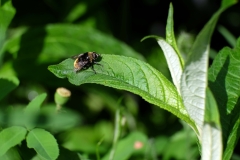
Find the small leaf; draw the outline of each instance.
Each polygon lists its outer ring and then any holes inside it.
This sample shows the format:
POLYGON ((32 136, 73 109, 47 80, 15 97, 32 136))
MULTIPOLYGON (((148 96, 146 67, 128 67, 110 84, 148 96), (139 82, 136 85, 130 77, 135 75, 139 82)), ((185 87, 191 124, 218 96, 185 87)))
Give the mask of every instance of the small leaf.
POLYGON ((18 144, 23 140, 24 140, 27 132, 26 128, 18 126, 12 126, 14 127, 10 127, 5 129, 0 132, 0 156, 4 155, 10 148, 18 144))
POLYGON ((48 69, 55 74, 58 78, 63 78, 67 77, 70 83, 76 85, 80 85, 86 83, 96 83, 115 88, 129 91, 139 95, 144 99, 150 103, 154 104, 171 112, 182 119, 188 122, 194 129, 194 126, 186 113, 186 111, 182 105, 182 101, 175 87, 158 71, 146 63, 133 58, 115 55, 102 55, 102 59, 100 62, 103 66, 95 65, 94 67, 97 73, 95 75, 91 68, 75 73, 73 66, 74 59, 68 59, 64 61, 57 65, 51 65, 48 69))
POLYGON ((0 100, 3 98, 9 93, 16 88, 19 84, 19 81, 16 77, 15 80, 12 80, 4 78, 0 78, 0 100))
MULTIPOLYGON (((167 22, 166 29, 166 42, 172 46, 176 53, 180 62, 181 66, 181 69, 184 65, 184 62, 182 57, 177 46, 177 45, 174 32, 174 27, 173 12, 173 6, 171 2, 170 5, 169 9, 167 22)), ((167 57, 166 58, 167 60, 167 57)))
POLYGON ((29 148, 33 148, 39 155, 40 156, 44 159, 50 160, 54 160, 58 157, 59 153, 59 150, 58 145, 55 138, 48 132, 43 129, 32 129, 27 136, 27 145, 29 148))
POLYGON ((41 106, 47 95, 45 94, 47 93, 42 93, 44 94, 41 94, 36 97, 26 106, 25 110, 25 114, 28 115, 33 114, 31 113, 39 112, 41 106))
POLYGON ((47 93, 42 93, 44 94, 39 95, 32 100, 27 106, 25 109, 24 114, 25 122, 25 126, 26 126, 28 130, 30 130, 35 127, 35 120, 40 112, 40 108, 47 95, 45 94, 47 93))
POLYGON ((1 4, 0 9, 0 25, 1 23, 0 32, 0 63, 2 60, 2 56, 3 50, 2 50, 5 39, 5 36, 7 28, 15 14, 16 11, 12 5, 11 0, 7 0, 5 3, 1 4))

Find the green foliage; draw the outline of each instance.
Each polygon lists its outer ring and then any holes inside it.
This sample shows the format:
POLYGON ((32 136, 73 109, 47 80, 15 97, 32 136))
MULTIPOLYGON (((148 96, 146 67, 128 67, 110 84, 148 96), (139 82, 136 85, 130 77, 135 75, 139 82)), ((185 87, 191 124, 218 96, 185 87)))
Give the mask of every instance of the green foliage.
POLYGON ((34 120, 37 116, 38 112, 39 114, 40 108, 47 95, 46 94, 42 94, 38 96, 29 103, 26 107, 24 111, 24 116, 26 120, 25 127, 29 130, 34 129, 32 128, 37 127, 33 124, 29 124, 29 122, 32 123, 30 122, 35 122, 35 120, 34 120))
POLYGON ((100 84, 114 88, 127 90, 139 95, 147 101, 168 110, 177 116, 185 120, 194 127, 194 125, 191 120, 186 114, 186 111, 182 105, 182 101, 173 85, 158 71, 146 63, 133 58, 121 56, 113 55, 101 55, 102 59, 100 63, 103 66, 95 65, 96 75, 90 68, 86 70, 76 73, 74 72, 73 59, 68 59, 57 65, 49 66, 49 70, 54 73, 57 77, 62 78, 67 77, 72 84, 79 85, 86 83, 95 83, 100 84))
POLYGON ((219 108, 221 123, 223 130, 223 141, 225 149, 224 156, 225 159, 229 159, 231 155, 236 142, 237 137, 239 137, 238 129, 239 125, 239 104, 238 100, 240 95, 240 84, 238 71, 240 68, 239 62, 240 50, 240 39, 238 39, 237 44, 233 49, 226 47, 222 49, 216 57, 212 65, 209 70, 209 85, 216 99, 219 108))
POLYGON ((11 0, 6 0, 8 1, 3 2, 3 4, 1 4, 0 11, 0 21, 1 25, 0 30, 0 63, 2 63, 3 54, 3 50, 2 49, 4 44, 6 31, 15 13, 16 12, 14 7, 12 5, 11 0))
POLYGON ((1 90, 0 95, 0 100, 3 98, 13 90, 19 85, 19 82, 17 78, 15 81, 14 83, 14 81, 3 78, 0 78, 0 86, 1 90))
MULTIPOLYGON (((111 159, 118 160, 122 160, 129 159, 131 155, 136 154, 140 152, 144 152, 145 148, 147 144, 147 138, 144 134, 137 132, 131 132, 127 137, 120 140, 117 145, 115 151, 114 158, 111 159)), ((103 160, 108 160, 110 156, 108 153, 106 156, 101 159, 103 160)))
POLYGON ((56 140, 51 133, 48 132, 42 129, 32 129, 28 134, 26 138, 27 144, 29 148, 33 148, 38 154, 41 158, 51 160, 53 160, 57 158, 59 154, 58 144, 57 144, 56 140))
MULTIPOLYGON (((42 19, 33 18, 40 22, 41 26, 36 24, 32 27, 23 19, 17 14, 10 29, 6 32, 15 12, 10 0, 4 0, 0 5, 0 137, 0 159, 30 159, 34 160, 47 159, 100 159, 122 160, 151 159, 184 159, 189 160, 198 158, 200 151, 202 159, 218 160, 222 159, 231 159, 235 147, 239 138, 240 113, 239 106, 239 80, 240 38, 236 41, 229 31, 220 26, 220 31, 226 39, 234 48, 224 47, 217 55, 209 69, 208 70, 211 37, 219 17, 224 10, 236 3, 236 0, 222 0, 221 7, 212 17, 193 41, 194 34, 187 39, 175 36, 174 29, 173 5, 170 3, 166 28, 166 38, 155 36, 147 36, 143 39, 154 38, 162 49, 157 56, 158 48, 145 47, 146 41, 140 46, 138 41, 130 44, 137 49, 146 48, 147 55, 143 56, 127 45, 111 36, 105 13, 93 6, 106 3, 100 0, 94 2, 62 1, 56 2, 52 1, 44 2, 55 13, 54 22, 42 25, 42 19), (100 65, 94 65, 96 75, 90 67, 74 73, 74 59, 68 57, 88 51, 95 51, 101 54, 99 61, 100 65), (67 99, 57 100, 54 105, 54 93, 57 87, 68 87, 72 92, 67 99), (180 126, 177 118, 183 120, 184 124, 180 126), (172 80, 166 76, 170 73, 165 68, 169 68, 172 80), (141 103, 140 97, 149 103, 141 103), (59 7, 63 11, 58 15, 59 7), (70 83, 61 79, 67 78, 70 83), (160 108, 155 108, 150 105, 155 105, 160 108), (106 30, 107 34, 99 30, 106 30), (152 61, 145 62, 145 58, 152 61), (115 124, 112 122, 115 116, 115 124), (198 137, 198 148, 196 141, 198 137)), ((127 26, 126 20, 118 21, 123 29, 118 34, 130 41, 134 34, 127 35, 122 26, 127 26)), ((125 10, 129 2, 124 1, 122 5, 125 13, 120 17, 126 17, 125 10)), ((18 6, 19 2, 15 2, 14 6, 18 6)), ((48 21, 45 16, 44 21, 48 21)), ((117 36, 116 32, 112 35, 117 36)))
POLYGON ((10 148, 18 144, 23 140, 24 140, 27 132, 26 128, 18 126, 12 126, 14 127, 10 127, 5 129, 0 132, 0 156, 4 155, 10 148))

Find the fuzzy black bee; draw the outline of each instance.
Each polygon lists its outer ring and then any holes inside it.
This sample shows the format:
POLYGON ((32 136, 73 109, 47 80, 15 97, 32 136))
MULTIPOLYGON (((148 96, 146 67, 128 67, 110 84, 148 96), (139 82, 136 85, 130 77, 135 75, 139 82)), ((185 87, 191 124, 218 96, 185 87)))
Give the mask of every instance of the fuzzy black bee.
POLYGON ((100 54, 99 54, 95 52, 86 52, 72 57, 74 60, 75 58, 74 65, 74 70, 75 72, 79 71, 83 69, 88 69, 86 68, 91 67, 92 69, 95 73, 96 75, 96 71, 94 69, 94 64, 100 65, 102 65, 95 61, 100 57, 101 57, 100 54))

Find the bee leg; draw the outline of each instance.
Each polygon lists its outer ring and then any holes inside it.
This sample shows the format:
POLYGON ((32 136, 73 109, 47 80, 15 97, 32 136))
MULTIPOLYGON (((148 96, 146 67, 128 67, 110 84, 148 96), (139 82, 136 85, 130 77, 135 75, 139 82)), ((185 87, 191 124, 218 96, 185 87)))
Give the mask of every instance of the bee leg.
POLYGON ((95 62, 93 63, 99 65, 103 67, 103 65, 97 62, 95 62))
POLYGON ((96 70, 95 72, 94 67, 93 64, 91 67, 95 74, 96 74, 96 70))

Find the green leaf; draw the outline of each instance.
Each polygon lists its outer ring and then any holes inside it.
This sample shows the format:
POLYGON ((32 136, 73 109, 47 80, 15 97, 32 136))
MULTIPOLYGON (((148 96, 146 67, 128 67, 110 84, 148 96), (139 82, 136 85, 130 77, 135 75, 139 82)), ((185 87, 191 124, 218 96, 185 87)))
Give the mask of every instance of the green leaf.
MULTIPOLYGON (((131 155, 135 152, 140 152, 144 153, 145 149, 146 149, 147 141, 147 137, 143 134, 139 132, 131 132, 127 137, 123 139, 118 142, 116 148, 113 160, 124 160, 129 159, 131 155)), ((107 155, 102 158, 102 160, 109 160, 109 154, 110 156, 109 152, 107 155)))
POLYGON ((58 145, 55 138, 48 132, 43 129, 32 129, 27 136, 26 141, 27 139, 27 145, 29 148, 33 148, 38 154, 42 159, 51 160, 55 160, 59 155, 59 150, 58 145))
POLYGON ((10 127, 5 129, 0 132, 0 156, 2 156, 12 147, 18 144, 23 140, 24 140, 27 132, 26 128, 18 126, 12 126, 14 127, 10 127))
POLYGON ((45 120, 39 124, 37 124, 37 127, 46 129, 52 133, 60 132, 61 131, 65 131, 78 125, 81 123, 81 117, 79 114, 79 113, 73 111, 66 108, 63 108, 62 111, 58 112, 56 112, 56 105, 54 104, 47 104, 49 105, 45 105, 42 107, 40 112, 42 113, 39 115, 45 117, 45 120))
POLYGON ((196 143, 196 139, 197 139, 196 135, 193 131, 189 126, 184 126, 184 128, 170 136, 166 137, 157 137, 155 143, 156 147, 158 147, 162 148, 162 150, 158 150, 159 148, 156 148, 157 151, 161 154, 163 158, 161 159, 166 160, 174 159, 179 160, 189 160, 198 159, 199 153, 198 148, 196 143))
POLYGON ((220 119, 217 103, 215 100, 215 99, 211 91, 207 88, 206 93, 207 97, 206 100, 206 104, 205 115, 204 122, 206 123, 210 123, 216 125, 216 127, 221 128, 220 119))
POLYGON ((223 151, 222 153, 223 148, 222 139, 222 133, 220 124, 220 120, 217 103, 216 102, 213 95, 209 89, 208 88, 206 93, 207 97, 206 102, 205 116, 203 128, 202 137, 202 160, 221 160, 223 151))
POLYGON ((177 45, 174 32, 174 27, 173 12, 173 6, 171 2, 170 5, 169 9, 167 22, 166 29, 166 42, 171 45, 174 49, 177 55, 180 62, 181 68, 184 66, 184 62, 182 57, 177 46, 177 45))
POLYGON ((16 147, 12 147, 14 148, 10 148, 3 156, 0 156, 0 159, 3 160, 22 160, 22 159, 19 153, 17 148, 16 147))
POLYGON ((204 119, 205 102, 206 96, 207 78, 208 64, 209 50, 210 40, 214 29, 218 19, 220 15, 226 8, 220 8, 212 17, 209 21, 204 27, 198 35, 192 47, 189 58, 185 65, 181 80, 181 93, 183 100, 184 105, 186 108, 190 116, 195 122, 198 128, 199 132, 201 136, 204 119))
POLYGON ((102 55, 101 65, 95 65, 96 75, 90 68, 76 73, 74 71, 73 65, 74 59, 69 59, 65 60, 57 65, 51 65, 48 69, 58 77, 61 78, 68 78, 69 82, 75 85, 80 85, 86 83, 95 83, 119 89, 126 90, 139 95, 148 102, 152 104, 156 105, 173 113, 173 114, 186 121, 194 128, 195 127, 192 122, 189 118, 183 106, 182 101, 175 87, 158 71, 152 67, 148 64, 139 60, 133 58, 115 55, 102 55))
MULTIPOLYGON (((74 55, 89 51, 95 51, 101 54, 116 54, 129 56, 144 60, 143 56, 135 51, 125 44, 108 35, 101 32, 95 29, 79 25, 67 24, 53 24, 43 27, 39 27, 34 29, 30 29, 23 33, 18 36, 13 37, 9 39, 7 45, 5 46, 5 50, 13 54, 17 54, 18 58, 15 63, 15 66, 20 66, 26 70, 23 71, 29 70, 29 68, 24 68, 26 67, 22 64, 35 62, 39 64, 59 61, 61 59, 70 57, 74 55)), ((32 65, 36 65, 35 63, 32 65)), ((28 67, 29 65, 25 66, 28 67)))
POLYGON ((240 92, 240 74, 239 76, 240 65, 239 61, 240 57, 240 39, 238 39, 236 47, 233 49, 226 47, 221 50, 217 55, 211 67, 210 67, 208 76, 209 80, 209 86, 217 102, 219 109, 223 133, 223 140, 225 149, 224 154, 224 159, 230 159, 234 148, 236 144, 239 137, 239 127, 240 123, 239 119, 240 115, 239 116, 240 110, 239 100, 240 92))
POLYGON ((1 4, 0 9, 0 25, 1 23, 0 32, 0 63, 2 60, 2 48, 5 40, 5 36, 7 28, 16 12, 12 5, 11 0, 7 0, 5 3, 1 4))
POLYGON ((29 103, 25 109, 24 113, 25 121, 26 119, 25 124, 25 125, 28 130, 30 130, 35 127, 35 121, 37 117, 40 112, 40 108, 47 95, 45 94, 47 93, 42 93, 44 94, 41 94, 36 97, 29 103))
POLYGON ((13 76, 11 79, 7 78, 0 78, 0 100, 3 98, 9 93, 16 88, 19 84, 19 80, 15 77, 15 79, 13 79, 13 76))
POLYGON ((181 62, 181 58, 175 51, 167 42, 162 39, 158 38, 157 41, 158 43, 161 47, 163 51, 166 58, 171 75, 173 82, 177 89, 179 94, 180 94, 180 81, 183 70, 181 62))

